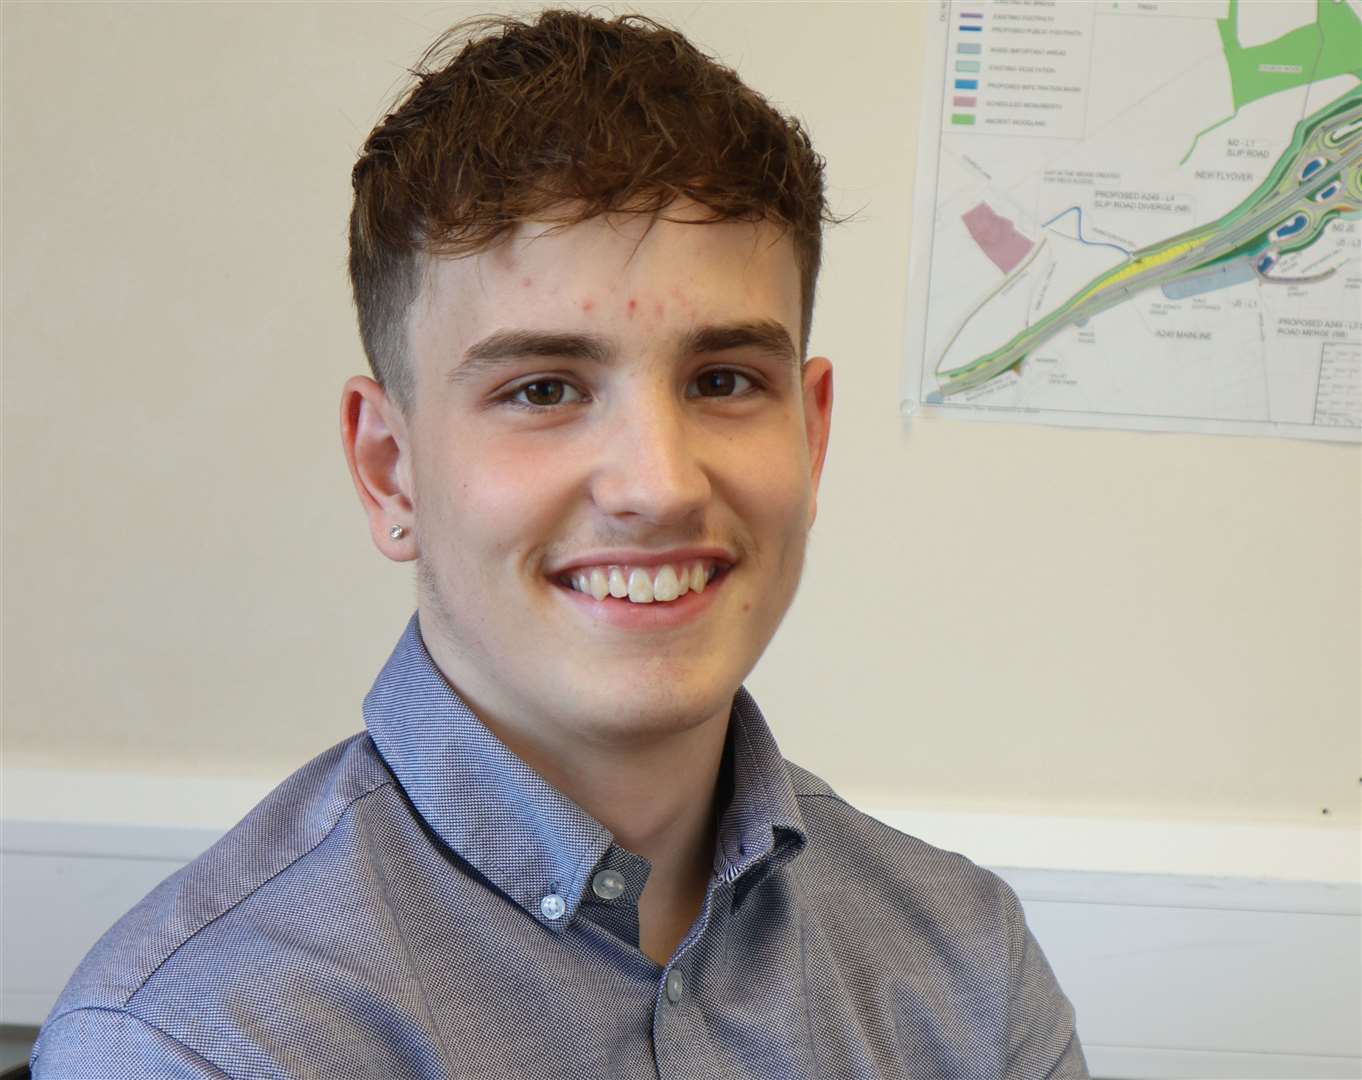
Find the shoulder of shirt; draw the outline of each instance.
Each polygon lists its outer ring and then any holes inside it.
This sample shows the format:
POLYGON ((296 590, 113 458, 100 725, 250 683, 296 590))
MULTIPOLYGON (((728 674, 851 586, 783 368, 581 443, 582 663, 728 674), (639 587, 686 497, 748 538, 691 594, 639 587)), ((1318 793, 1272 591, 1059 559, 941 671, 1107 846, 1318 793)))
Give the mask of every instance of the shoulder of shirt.
POLYGON ((873 892, 895 908, 927 909, 944 918, 976 923, 981 915, 991 916, 1004 936, 1015 932, 1021 906, 1012 888, 996 874, 958 853, 942 849, 894 828, 855 808, 819 777, 787 759, 786 763, 807 831, 807 851, 793 865, 815 884, 825 879, 836 899, 847 879, 856 880, 862 893, 873 892))
POLYGON ((166 879, 103 935, 79 966, 48 1017, 46 1025, 77 1010, 123 1010, 160 967, 205 928, 269 884, 290 867, 305 859, 329 836, 358 802, 396 783, 367 735, 361 732, 325 752, 287 778, 209 849, 166 879))

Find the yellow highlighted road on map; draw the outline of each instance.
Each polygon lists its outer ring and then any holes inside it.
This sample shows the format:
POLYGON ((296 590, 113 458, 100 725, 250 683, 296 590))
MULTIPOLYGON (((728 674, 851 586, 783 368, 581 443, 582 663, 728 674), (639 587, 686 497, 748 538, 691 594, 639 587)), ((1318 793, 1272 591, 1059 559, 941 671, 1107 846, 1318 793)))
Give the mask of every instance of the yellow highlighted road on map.
POLYGON ((1130 277, 1135 276, 1172 260, 1191 250, 1204 242, 1205 237, 1198 237, 1155 253, 1135 259, 1128 265, 1118 270, 1109 278, 1099 283, 1082 295, 1070 305, 1082 303, 1100 291, 1107 289, 1130 277))

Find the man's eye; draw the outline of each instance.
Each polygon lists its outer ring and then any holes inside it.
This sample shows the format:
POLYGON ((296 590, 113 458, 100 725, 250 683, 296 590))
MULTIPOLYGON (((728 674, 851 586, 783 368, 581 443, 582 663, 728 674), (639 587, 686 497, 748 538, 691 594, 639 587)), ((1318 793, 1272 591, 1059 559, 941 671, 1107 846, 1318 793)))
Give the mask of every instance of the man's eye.
POLYGON ((510 399, 513 403, 538 408, 550 407, 582 399, 581 393, 561 379, 540 379, 524 384, 514 391, 510 399))
POLYGON ((712 397, 723 397, 741 393, 751 386, 751 380, 741 373, 730 369, 714 369, 702 373, 697 377, 696 384, 699 396, 712 397))

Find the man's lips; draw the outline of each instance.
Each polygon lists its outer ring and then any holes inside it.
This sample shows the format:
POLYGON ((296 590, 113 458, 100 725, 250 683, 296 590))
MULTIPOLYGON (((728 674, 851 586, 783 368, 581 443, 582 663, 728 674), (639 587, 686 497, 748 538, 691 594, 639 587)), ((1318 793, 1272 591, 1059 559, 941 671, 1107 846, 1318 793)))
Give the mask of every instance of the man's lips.
POLYGON ((701 617, 726 590, 725 586, 731 570, 721 570, 715 565, 708 580, 701 589, 690 589, 672 599, 645 601, 607 594, 599 598, 590 591, 585 591, 553 578, 554 592, 576 612, 596 624, 632 631, 657 631, 683 626, 701 617))

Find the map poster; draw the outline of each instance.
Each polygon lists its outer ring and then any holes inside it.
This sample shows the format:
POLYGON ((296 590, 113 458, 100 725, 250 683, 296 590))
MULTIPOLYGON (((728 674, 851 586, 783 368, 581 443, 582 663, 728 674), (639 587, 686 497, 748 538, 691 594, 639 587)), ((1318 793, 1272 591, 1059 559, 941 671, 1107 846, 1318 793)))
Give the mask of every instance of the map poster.
POLYGON ((1187 0, 975 0, 932 4, 926 61, 901 408, 963 418, 1098 427, 1272 435, 1357 442, 1362 431, 1362 0, 1300 0, 1271 3, 1187 0))

